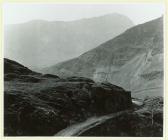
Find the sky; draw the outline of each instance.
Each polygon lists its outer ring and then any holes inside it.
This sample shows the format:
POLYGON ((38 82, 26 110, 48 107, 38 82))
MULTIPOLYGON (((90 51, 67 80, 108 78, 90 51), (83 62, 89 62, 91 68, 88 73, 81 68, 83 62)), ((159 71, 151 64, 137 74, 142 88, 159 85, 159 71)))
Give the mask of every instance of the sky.
POLYGON ((38 20, 59 21, 67 21, 93 17, 113 13, 117 13, 122 14, 128 17, 133 21, 135 25, 143 23, 159 17, 163 15, 164 13, 164 9, 165 9, 163 4, 20 4, 12 3, 14 4, 5 3, 3 6, 3 16, 4 24, 14 24, 21 23, 33 20, 38 20))

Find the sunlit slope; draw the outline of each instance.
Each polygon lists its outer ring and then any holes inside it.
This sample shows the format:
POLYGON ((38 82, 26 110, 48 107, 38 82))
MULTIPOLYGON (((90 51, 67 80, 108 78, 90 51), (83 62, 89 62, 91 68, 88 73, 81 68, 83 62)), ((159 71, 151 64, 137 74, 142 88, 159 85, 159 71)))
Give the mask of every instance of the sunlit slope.
POLYGON ((163 83, 163 66, 160 65, 163 63, 163 58, 162 54, 158 54, 152 57, 147 57, 146 54, 141 54, 126 64, 122 67, 116 72, 111 75, 110 75, 108 80, 117 85, 119 85, 127 89, 132 91, 132 95, 136 97, 138 96, 142 96, 141 94, 143 94, 143 96, 156 96, 157 95, 162 96, 163 92, 162 93, 163 83))
MULTIPOLYGON (((162 89, 163 79, 163 19, 162 17, 155 20, 133 27, 117 37, 102 44, 96 48, 92 50, 87 52, 80 56, 71 60, 63 62, 51 67, 45 69, 44 72, 47 72, 57 74, 61 76, 72 76, 72 75, 88 77, 92 78, 97 81, 110 81, 110 82, 121 86, 136 93, 143 89, 148 89, 155 90, 153 88, 162 89)), ((156 95, 161 95, 162 91, 160 90, 156 95)))

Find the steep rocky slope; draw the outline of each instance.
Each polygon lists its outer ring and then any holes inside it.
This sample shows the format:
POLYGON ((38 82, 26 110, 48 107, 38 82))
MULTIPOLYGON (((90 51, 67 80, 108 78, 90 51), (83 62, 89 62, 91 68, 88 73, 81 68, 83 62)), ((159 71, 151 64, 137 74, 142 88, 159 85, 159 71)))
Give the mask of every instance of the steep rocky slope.
POLYGON ((109 83, 96 83, 92 80, 87 78, 79 77, 70 77, 63 79, 55 75, 47 74, 43 75, 32 71, 20 64, 14 61, 8 60, 10 59, 5 59, 4 62, 4 136, 49 136, 53 135, 59 131, 71 125, 85 120, 89 117, 96 115, 102 115, 120 111, 128 109, 132 106, 131 97, 131 93, 127 91, 120 87, 113 85, 109 83))
POLYGON ((140 25, 138 25, 126 31, 122 34, 102 44, 96 48, 89 51, 74 59, 60 63, 48 68, 44 69, 44 72, 55 74, 62 76, 74 76, 72 75, 80 76, 89 77, 97 81, 108 81, 116 85, 123 87, 128 90, 131 90, 133 96, 143 98, 147 96, 162 96, 163 92, 163 17, 159 18, 140 25))
POLYGON ((4 42, 5 48, 4 46, 5 57, 15 60, 24 64, 30 68, 40 68, 45 66, 49 66, 59 62, 67 60, 75 57, 85 52, 114 37, 125 31, 127 29, 133 26, 132 22, 129 18, 119 14, 111 14, 102 16, 66 22, 62 21, 52 21, 52 22, 40 20, 36 20, 25 23, 5 26, 4 42))

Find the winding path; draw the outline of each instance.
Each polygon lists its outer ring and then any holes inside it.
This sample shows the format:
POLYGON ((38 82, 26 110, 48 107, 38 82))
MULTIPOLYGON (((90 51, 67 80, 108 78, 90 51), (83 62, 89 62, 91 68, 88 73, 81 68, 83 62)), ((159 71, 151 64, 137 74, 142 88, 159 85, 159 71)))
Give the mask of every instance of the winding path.
POLYGON ((60 131, 53 136, 78 136, 82 133, 89 129, 94 127, 106 121, 106 120, 114 118, 119 116, 125 113, 131 111, 129 110, 125 110, 127 111, 122 111, 115 113, 110 114, 98 117, 95 116, 87 119, 86 121, 76 124, 70 126, 60 131))
MULTIPOLYGON (((86 121, 75 124, 68 127, 60 131, 53 136, 78 136, 82 133, 88 130, 89 129, 94 127, 102 123, 103 123, 109 119, 111 119, 119 116, 127 112, 129 112, 132 110, 124 110, 126 111, 122 111, 106 115, 102 116, 94 116, 87 119, 86 121)), ((141 106, 143 103, 137 100, 133 99, 132 102, 133 104, 137 104, 135 105, 141 106)))

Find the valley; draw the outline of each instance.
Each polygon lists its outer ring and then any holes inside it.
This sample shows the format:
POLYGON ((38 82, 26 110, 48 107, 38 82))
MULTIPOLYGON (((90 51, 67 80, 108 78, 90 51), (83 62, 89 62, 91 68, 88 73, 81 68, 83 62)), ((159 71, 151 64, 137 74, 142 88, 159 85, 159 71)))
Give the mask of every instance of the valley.
POLYGON ((126 137, 163 137, 163 98, 164 72, 163 61, 164 63, 163 40, 163 17, 158 18, 139 25, 134 25, 132 21, 128 18, 119 14, 111 14, 98 17, 65 22, 63 21, 57 21, 53 22, 37 20, 9 26, 5 30, 5 43, 4 74, 4 136, 87 136, 91 137, 93 136, 126 137))

